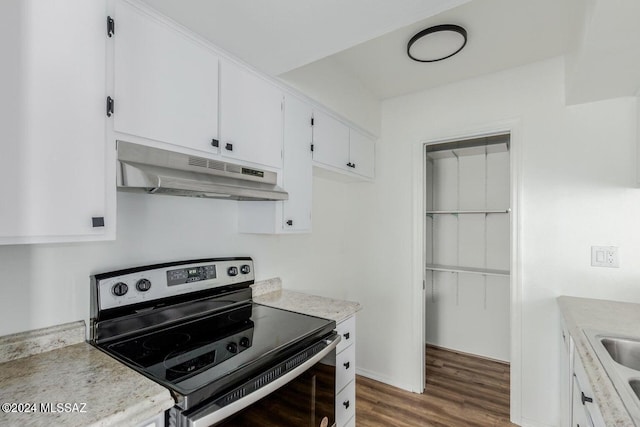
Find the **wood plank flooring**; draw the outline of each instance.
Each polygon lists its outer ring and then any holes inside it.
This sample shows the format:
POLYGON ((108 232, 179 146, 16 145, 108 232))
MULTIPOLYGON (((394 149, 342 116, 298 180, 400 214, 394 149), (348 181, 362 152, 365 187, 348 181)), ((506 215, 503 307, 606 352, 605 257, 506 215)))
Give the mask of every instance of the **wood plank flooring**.
POLYGON ((362 427, 475 426, 483 427, 494 426, 514 426, 509 421, 509 364, 492 361, 427 345, 426 354, 426 388, 424 394, 415 394, 360 376, 356 376, 356 418, 358 427, 362 427))

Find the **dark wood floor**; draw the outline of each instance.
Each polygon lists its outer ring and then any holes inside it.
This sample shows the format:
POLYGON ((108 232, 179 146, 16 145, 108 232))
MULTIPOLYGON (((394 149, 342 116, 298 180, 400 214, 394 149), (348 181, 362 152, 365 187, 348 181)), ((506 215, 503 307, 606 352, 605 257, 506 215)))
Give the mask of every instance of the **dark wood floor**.
POLYGON ((358 427, 468 426, 513 426, 509 421, 509 364, 492 361, 435 347, 428 346, 426 353, 426 388, 424 394, 415 394, 360 376, 356 377, 356 418, 358 427))

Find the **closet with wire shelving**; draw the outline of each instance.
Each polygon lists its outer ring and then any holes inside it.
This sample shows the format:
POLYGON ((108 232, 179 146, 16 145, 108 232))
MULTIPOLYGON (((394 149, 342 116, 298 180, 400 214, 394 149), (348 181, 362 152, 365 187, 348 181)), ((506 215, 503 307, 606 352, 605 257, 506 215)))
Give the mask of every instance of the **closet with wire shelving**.
POLYGON ((510 195, 510 134, 503 134, 457 141, 425 145, 426 184, 425 189, 425 251, 426 343, 497 360, 509 361, 510 345, 510 219, 511 208, 510 195))

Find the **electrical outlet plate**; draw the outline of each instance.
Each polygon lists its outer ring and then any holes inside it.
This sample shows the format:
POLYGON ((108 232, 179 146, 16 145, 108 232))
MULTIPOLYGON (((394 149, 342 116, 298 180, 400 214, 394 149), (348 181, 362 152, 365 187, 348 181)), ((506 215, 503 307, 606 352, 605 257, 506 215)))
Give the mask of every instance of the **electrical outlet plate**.
POLYGON ((612 246, 591 246, 591 266, 600 267, 619 268, 618 247, 612 246))

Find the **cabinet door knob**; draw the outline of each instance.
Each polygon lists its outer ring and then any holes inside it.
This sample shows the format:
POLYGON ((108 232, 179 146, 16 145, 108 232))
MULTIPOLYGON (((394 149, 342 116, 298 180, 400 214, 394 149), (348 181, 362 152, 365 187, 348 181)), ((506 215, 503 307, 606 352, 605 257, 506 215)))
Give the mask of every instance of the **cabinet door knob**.
POLYGON ((347 409, 348 409, 350 405, 350 403, 347 399, 347 401, 344 401, 343 404, 346 410, 347 409))
POLYGON ((581 400, 583 405, 586 403, 584 402, 592 403, 593 401, 593 399, 585 395, 584 392, 581 392, 581 400))
POLYGON ((344 334, 343 333, 343 337, 346 339, 344 340, 348 340, 350 337, 350 333, 348 332, 344 334))
POLYGON ((211 145, 214 147, 219 147, 219 140, 217 139, 212 139, 211 141, 211 145))
POLYGON ((342 365, 346 368, 344 369, 349 369, 350 365, 350 362, 347 362, 342 365))
POLYGON ((356 164, 354 163, 352 163, 351 167, 354 168, 356 168, 356 164))
POLYGON ((229 151, 233 151, 233 144, 231 143, 227 143, 226 142, 225 149, 229 151))
POLYGON ((291 220, 287 220, 286 223, 288 226, 292 226, 293 224, 293 220, 289 219, 291 220))

